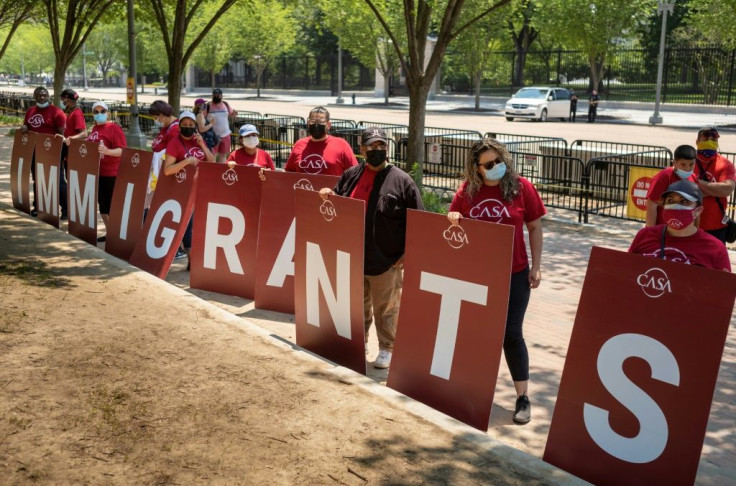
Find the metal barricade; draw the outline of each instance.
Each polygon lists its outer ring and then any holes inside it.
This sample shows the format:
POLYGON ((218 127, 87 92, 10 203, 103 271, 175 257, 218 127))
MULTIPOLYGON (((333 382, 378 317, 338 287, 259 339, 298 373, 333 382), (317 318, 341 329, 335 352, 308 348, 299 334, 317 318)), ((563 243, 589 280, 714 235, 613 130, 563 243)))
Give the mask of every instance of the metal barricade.
POLYGON ((589 180, 588 184, 589 192, 584 211, 584 222, 589 222, 589 215, 610 217, 629 220, 641 220, 637 218, 632 218, 627 215, 628 199, 628 190, 632 168, 661 169, 662 167, 655 165, 635 164, 609 157, 601 157, 590 160, 586 165, 586 171, 589 180))
POLYGON ((673 158, 672 152, 667 148, 663 146, 596 141, 590 140, 574 140, 569 146, 567 155, 581 159, 586 163, 591 159, 609 156, 618 156, 617 160, 626 161, 632 164, 651 165, 664 168, 670 165, 673 158))
POLYGON ((563 156, 568 155, 568 145, 565 139, 558 137, 549 137, 492 132, 487 132, 482 136, 485 138, 493 138, 505 144, 508 151, 522 152, 526 152, 542 154, 563 156))

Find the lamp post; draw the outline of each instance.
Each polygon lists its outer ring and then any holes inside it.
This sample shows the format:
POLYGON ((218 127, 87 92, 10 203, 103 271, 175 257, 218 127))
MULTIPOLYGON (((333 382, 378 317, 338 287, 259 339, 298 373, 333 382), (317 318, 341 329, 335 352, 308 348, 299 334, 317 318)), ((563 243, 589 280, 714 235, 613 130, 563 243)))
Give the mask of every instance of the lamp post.
POLYGON ((135 37, 133 0, 127 0, 128 26, 129 50, 129 59, 128 102, 130 106, 130 122, 126 139, 128 147, 134 147, 143 148, 146 144, 146 137, 140 129, 138 115, 136 80, 137 75, 136 70, 136 58, 135 37), (132 91, 130 88, 132 83, 132 91))
POLYGON ((88 90, 87 72, 86 67, 86 43, 83 43, 82 49, 83 59, 83 90, 86 91, 88 90))
POLYGON ((660 41, 660 49, 658 59, 658 69, 656 89, 655 106, 653 115, 649 119, 649 124, 661 124, 663 121, 659 112, 661 95, 661 89, 663 73, 664 56, 666 39, 667 13, 673 14, 674 3, 664 3, 664 0, 659 0, 657 9, 657 13, 662 15, 662 25, 660 41))
POLYGON ((343 82, 342 69, 342 53, 341 44, 338 38, 338 74, 337 91, 337 95, 336 104, 343 104, 344 100, 342 96, 342 86, 343 82))

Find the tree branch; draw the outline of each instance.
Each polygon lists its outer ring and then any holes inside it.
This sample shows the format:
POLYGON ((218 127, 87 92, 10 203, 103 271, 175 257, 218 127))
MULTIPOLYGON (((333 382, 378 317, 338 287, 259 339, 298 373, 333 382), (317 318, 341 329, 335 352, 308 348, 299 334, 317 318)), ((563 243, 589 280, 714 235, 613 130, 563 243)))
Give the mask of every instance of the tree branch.
POLYGON ((459 34, 471 26, 476 22, 482 18, 489 14, 495 10, 508 4, 512 0, 500 0, 488 9, 478 15, 460 27, 452 34, 450 38, 452 39, 456 38, 459 34))

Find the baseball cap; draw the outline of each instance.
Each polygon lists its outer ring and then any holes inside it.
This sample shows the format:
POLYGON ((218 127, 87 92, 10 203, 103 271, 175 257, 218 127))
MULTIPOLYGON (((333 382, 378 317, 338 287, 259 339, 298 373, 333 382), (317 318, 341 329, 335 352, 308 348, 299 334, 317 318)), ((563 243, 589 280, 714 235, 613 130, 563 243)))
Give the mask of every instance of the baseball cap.
POLYGON ((199 98, 194 101, 194 106, 200 105, 200 104, 208 102, 205 99, 199 98))
POLYGON ((718 139, 720 135, 716 127, 714 126, 708 126, 701 128, 698 132, 698 136, 705 135, 714 138, 718 139))
POLYGON ((78 98, 78 94, 72 89, 70 88, 66 88, 68 89, 64 89, 60 94, 60 98, 67 98, 73 100, 77 100, 78 98))
POLYGON ((222 90, 219 88, 214 88, 212 92, 214 94, 222 94, 222 90))
POLYGON ((245 124, 240 127, 239 132, 239 136, 242 137, 254 133, 260 135, 259 131, 257 129, 254 125, 250 124, 245 124))
POLYGON ((108 107, 106 103, 102 101, 98 101, 93 104, 92 109, 93 110, 98 107, 102 107, 104 110, 108 110, 108 107))
POLYGON ((369 145, 377 141, 380 141, 387 145, 387 138, 386 134, 382 128, 376 127, 368 127, 363 131, 362 138, 362 145, 369 145))
POLYGON ((696 202, 700 205, 702 205, 702 192, 696 184, 687 180, 681 180, 670 184, 662 194, 662 198, 664 199, 668 193, 677 193, 687 200, 692 202, 696 202))
POLYGON ((180 121, 185 118, 189 118, 195 121, 196 123, 196 117, 193 112, 187 110, 180 112, 179 119, 180 121))

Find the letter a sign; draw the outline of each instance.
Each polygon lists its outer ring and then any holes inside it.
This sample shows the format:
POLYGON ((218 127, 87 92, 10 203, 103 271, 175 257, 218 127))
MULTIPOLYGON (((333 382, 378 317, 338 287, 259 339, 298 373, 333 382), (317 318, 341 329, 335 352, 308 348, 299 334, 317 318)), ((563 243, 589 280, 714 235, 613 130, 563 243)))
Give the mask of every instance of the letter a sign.
POLYGON ((590 258, 564 368, 544 456, 544 460, 597 485, 649 485, 653 484, 692 485, 695 481, 712 399, 736 295, 736 277, 731 273, 594 247, 590 258))

